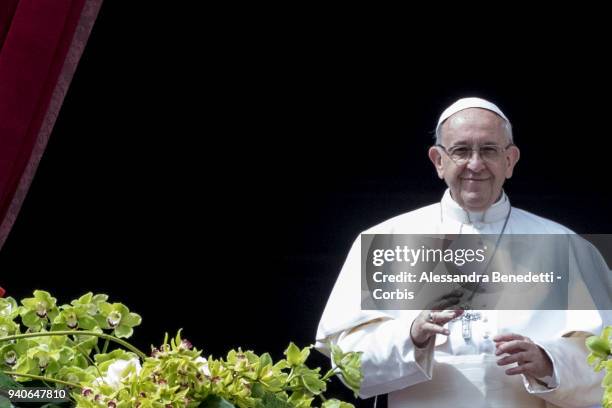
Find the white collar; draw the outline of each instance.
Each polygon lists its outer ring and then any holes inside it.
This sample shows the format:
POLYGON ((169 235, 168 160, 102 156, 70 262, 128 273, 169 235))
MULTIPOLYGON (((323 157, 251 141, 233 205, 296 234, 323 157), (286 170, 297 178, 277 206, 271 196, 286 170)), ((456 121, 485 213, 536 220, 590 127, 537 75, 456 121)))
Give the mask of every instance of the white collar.
POLYGON ((474 212, 466 210, 460 206, 451 196, 450 189, 447 188, 441 201, 441 207, 443 219, 453 219, 464 224, 471 224, 475 222, 488 223, 492 223, 504 220, 507 217, 510 210, 510 203, 506 194, 502 190, 502 194, 499 200, 486 210, 483 212, 474 212))

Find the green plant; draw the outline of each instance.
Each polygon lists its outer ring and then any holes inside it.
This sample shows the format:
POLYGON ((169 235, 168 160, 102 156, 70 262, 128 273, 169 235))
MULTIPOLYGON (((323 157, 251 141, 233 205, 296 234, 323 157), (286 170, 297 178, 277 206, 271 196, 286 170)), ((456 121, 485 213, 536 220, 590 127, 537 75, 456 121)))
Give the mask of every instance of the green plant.
POLYGON ((605 408, 612 408, 612 360, 608 360, 611 354, 611 344, 612 326, 607 326, 602 332, 600 336, 592 336, 587 338, 585 343, 590 352, 590 353, 587 357, 587 362, 592 365, 595 371, 598 372, 605 368, 606 374, 602 382, 602 386, 604 390, 602 405, 605 408))
MULTIPOLYGON (((163 344, 148 356, 126 341, 141 322, 141 318, 121 303, 109 303, 106 295, 88 293, 71 302, 60 306, 48 292, 37 290, 32 297, 21 300, 20 305, 12 298, 0 298, 0 389, 41 386, 69 387, 71 399, 62 405, 87 408, 102 407, 166 407, 307 408, 313 406, 318 397, 323 408, 345 408, 353 405, 334 399, 325 399, 324 393, 331 378, 337 374, 357 394, 362 378, 360 367, 360 352, 343 353, 337 346, 332 346, 332 359, 335 366, 322 375, 319 368, 312 369, 305 365, 312 346, 301 349, 291 343, 285 351, 285 358, 274 363, 268 353, 257 355, 251 351, 231 350, 224 359, 206 358, 178 333, 173 339, 165 338, 163 344), (108 351, 112 342, 114 350, 108 351)), ((0 408, 12 406, 6 397, 0 396, 0 408)))

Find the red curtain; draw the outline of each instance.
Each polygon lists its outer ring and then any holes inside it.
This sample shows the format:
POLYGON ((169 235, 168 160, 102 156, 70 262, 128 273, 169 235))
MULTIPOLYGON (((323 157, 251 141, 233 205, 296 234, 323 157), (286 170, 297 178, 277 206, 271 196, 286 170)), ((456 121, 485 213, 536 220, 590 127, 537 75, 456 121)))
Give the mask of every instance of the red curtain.
POLYGON ((1 0, 0 5, 0 249, 5 241, 16 218, 44 150, 69 85, 100 7, 103 0, 1 0))

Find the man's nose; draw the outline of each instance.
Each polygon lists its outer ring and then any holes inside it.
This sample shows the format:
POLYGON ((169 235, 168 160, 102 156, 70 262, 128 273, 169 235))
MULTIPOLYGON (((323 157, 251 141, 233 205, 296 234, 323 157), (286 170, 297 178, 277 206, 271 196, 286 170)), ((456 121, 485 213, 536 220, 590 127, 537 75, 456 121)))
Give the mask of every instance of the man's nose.
POLYGON ((482 159, 479 152, 477 150, 473 150, 469 159, 467 163, 467 168, 470 170, 474 172, 478 172, 484 169, 485 167, 484 161, 482 159))

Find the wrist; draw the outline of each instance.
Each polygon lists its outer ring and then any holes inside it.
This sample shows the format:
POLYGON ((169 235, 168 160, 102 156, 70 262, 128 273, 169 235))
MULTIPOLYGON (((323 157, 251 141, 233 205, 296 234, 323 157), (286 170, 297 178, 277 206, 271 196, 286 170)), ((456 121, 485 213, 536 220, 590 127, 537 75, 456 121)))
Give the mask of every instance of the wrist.
POLYGON ((543 375, 537 377, 540 379, 547 377, 552 377, 554 373, 553 363, 547 352, 540 346, 538 346, 538 347, 540 351, 543 356, 543 359, 545 367, 544 370, 543 375))
POLYGON ((425 348, 431 337, 426 338, 421 341, 418 337, 413 335, 413 329, 415 321, 413 321, 410 327, 410 338, 415 347, 420 348, 425 348))

